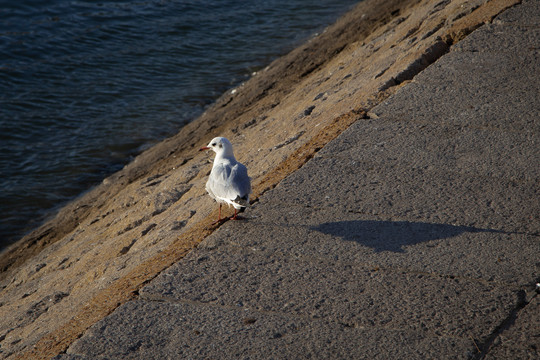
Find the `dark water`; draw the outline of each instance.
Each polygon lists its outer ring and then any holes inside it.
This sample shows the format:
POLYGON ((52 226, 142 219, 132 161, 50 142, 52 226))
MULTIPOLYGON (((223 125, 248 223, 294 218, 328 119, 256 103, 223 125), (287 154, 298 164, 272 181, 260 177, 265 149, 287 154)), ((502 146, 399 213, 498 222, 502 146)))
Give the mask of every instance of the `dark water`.
POLYGON ((133 1, 0 0, 0 249, 36 226, 56 209, 122 167, 135 155, 160 140, 177 132, 183 125, 196 117, 223 92, 247 79, 252 73, 322 29, 351 7, 357 0, 261 0, 133 1))

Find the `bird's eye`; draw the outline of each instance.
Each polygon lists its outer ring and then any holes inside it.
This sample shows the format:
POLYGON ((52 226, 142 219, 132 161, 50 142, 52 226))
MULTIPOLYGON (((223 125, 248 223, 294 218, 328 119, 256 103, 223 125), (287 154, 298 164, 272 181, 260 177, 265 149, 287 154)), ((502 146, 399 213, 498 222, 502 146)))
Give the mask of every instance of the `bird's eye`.
POLYGON ((216 146, 216 143, 212 143, 211 146, 216 146))

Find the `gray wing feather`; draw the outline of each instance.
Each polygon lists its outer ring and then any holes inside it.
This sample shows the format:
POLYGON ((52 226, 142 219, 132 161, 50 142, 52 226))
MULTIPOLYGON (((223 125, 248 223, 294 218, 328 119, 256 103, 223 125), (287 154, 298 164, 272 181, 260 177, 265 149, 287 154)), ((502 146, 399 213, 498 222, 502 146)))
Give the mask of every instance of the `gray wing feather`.
POLYGON ((247 172, 247 168, 241 163, 237 163, 232 169, 230 178, 231 180, 231 188, 237 196, 243 198, 247 196, 251 193, 251 182, 247 172))
POLYGON ((247 200, 251 191, 251 184, 250 179, 247 173, 247 169, 242 163, 237 163, 232 166, 228 164, 221 164, 214 167, 211 173, 206 187, 209 193, 217 197, 233 201, 239 198, 247 200))

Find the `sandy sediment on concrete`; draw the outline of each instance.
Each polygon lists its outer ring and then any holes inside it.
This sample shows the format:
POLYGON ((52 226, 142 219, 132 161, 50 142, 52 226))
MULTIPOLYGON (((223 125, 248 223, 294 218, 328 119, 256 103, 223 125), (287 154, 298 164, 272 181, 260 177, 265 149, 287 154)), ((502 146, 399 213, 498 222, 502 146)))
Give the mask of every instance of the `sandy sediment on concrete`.
POLYGON ((196 151, 214 136, 227 136, 234 145, 237 158, 247 165, 254 184, 253 201, 300 167, 322 147, 441 56, 455 43, 517 1, 426 1, 368 0, 361 3, 318 36, 271 64, 244 84, 226 93, 198 119, 181 130, 179 134, 162 142, 139 156, 121 171, 108 178, 100 185, 61 210, 56 218, 45 224, 3 253, 0 262, 0 354, 7 358, 49 358, 63 351, 90 326, 124 302, 137 296, 139 289, 163 270, 180 259, 216 228, 211 223, 217 215, 216 205, 205 193, 204 184, 211 167, 209 155, 196 151))

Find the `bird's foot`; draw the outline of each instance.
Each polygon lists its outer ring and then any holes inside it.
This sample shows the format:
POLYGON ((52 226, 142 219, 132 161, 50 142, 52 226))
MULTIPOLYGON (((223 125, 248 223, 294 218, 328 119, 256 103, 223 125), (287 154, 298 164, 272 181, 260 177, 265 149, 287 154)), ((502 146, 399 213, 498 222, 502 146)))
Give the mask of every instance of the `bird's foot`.
POLYGON ((235 215, 229 218, 231 220, 244 220, 247 218, 237 215, 235 215))
POLYGON ((212 221, 212 225, 219 224, 221 224, 228 220, 228 218, 222 218, 217 220, 213 222, 212 221))

